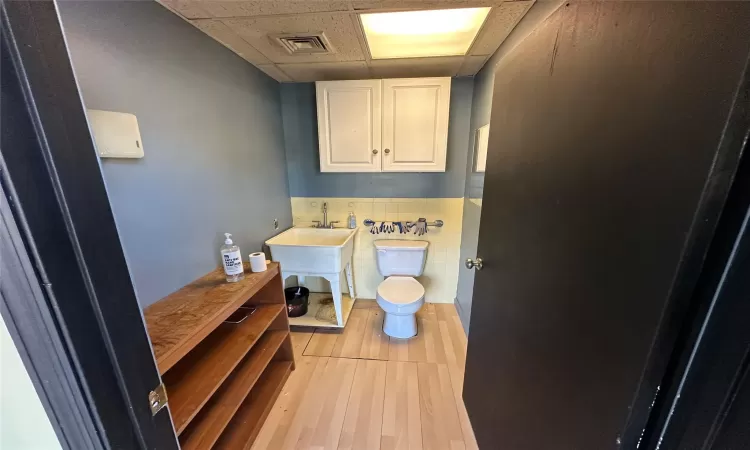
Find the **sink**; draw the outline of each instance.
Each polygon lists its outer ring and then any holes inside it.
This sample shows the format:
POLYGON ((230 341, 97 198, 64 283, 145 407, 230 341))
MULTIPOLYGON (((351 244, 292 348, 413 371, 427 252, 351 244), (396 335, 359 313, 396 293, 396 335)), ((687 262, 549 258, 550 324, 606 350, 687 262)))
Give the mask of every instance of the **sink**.
POLYGON ((294 227, 266 241, 270 249, 272 260, 280 263, 283 272, 294 272, 312 274, 336 274, 341 272, 352 259, 354 239, 357 229, 325 229, 294 227))

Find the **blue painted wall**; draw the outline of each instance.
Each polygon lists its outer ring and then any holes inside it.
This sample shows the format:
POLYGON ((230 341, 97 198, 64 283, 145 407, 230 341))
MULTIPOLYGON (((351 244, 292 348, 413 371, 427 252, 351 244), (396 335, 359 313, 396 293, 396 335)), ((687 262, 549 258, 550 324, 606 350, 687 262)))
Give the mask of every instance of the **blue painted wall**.
POLYGON ((138 118, 146 158, 136 160, 102 159, 101 166, 121 239, 140 304, 145 307, 218 266, 218 250, 225 231, 232 232, 244 255, 260 249, 263 241, 274 234, 273 219, 278 218, 283 229, 292 223, 285 164, 279 84, 197 29, 154 2, 126 1, 59 2, 63 25, 86 108, 134 113, 138 118))
POLYGON ((451 92, 446 173, 321 173, 319 166, 316 101, 314 83, 282 84, 281 91, 283 123, 290 196, 295 197, 396 197, 419 198, 463 198, 468 155, 469 127, 474 80, 470 78, 453 78, 451 92))
MULTIPOLYGON (((466 169, 465 194, 461 233, 461 262, 469 258, 473 259, 477 257, 477 250, 482 207, 475 200, 482 201, 484 181, 484 173, 474 172, 474 146, 477 129, 489 123, 490 119, 494 79, 494 70, 491 59, 475 77, 470 126, 469 144, 471 149, 466 169)), ((475 273, 473 270, 461 269, 459 273, 459 277, 457 289, 456 304, 464 328, 468 334, 475 273)))
MULTIPOLYGON (((537 1, 519 22, 499 48, 475 77, 470 125, 469 149, 472 149, 466 169, 465 197, 462 223, 461 260, 478 257, 478 244, 480 228, 481 211, 484 206, 483 191, 485 174, 474 172, 473 152, 476 130, 490 122, 493 98, 494 78, 495 71, 502 63, 505 57, 535 29, 563 4, 565 0, 537 1)), ((459 270, 456 304, 464 328, 468 334, 475 276, 474 270, 459 270)), ((503 207, 494 203, 491 207, 503 207)))

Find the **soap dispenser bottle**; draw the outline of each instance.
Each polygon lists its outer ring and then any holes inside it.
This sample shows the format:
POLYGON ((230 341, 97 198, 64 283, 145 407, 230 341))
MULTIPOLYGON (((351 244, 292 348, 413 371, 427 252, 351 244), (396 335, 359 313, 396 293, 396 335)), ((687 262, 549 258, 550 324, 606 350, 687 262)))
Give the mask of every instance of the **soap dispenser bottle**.
POLYGON ((347 224, 349 229, 355 229, 357 225, 356 221, 356 217, 353 211, 350 211, 348 217, 347 224))
POLYGON ((226 238, 224 244, 221 248, 221 254, 227 282, 236 282, 242 280, 244 277, 244 271, 240 248, 232 242, 231 233, 224 233, 226 238))

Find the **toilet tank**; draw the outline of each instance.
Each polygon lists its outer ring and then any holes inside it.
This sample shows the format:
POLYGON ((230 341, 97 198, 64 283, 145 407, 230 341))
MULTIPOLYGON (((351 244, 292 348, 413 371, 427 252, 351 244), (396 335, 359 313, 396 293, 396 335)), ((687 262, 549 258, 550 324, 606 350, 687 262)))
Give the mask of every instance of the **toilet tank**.
POLYGON ((429 243, 427 241, 405 240, 376 240, 374 244, 376 251, 377 264, 380 274, 384 276, 418 276, 422 275, 426 261, 427 249, 429 243))

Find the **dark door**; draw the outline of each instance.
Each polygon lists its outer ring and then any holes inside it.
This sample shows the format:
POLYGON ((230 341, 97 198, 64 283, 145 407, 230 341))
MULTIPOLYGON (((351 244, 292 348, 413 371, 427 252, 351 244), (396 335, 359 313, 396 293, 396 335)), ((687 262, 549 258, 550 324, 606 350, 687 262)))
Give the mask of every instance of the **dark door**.
MULTIPOLYGON (((750 158, 746 147, 737 175, 706 261, 707 268, 701 276, 694 298, 695 320, 686 323, 684 328, 685 344, 679 353, 679 360, 673 381, 661 384, 669 394, 665 396, 666 409, 651 419, 660 426, 643 438, 659 442, 661 449, 669 450, 690 449, 717 450, 750 449, 750 329, 748 319, 750 315, 750 200, 750 158)), ((750 127, 750 69, 746 74, 744 101, 745 105, 745 121, 750 127)))
POLYGON ((638 412, 630 408, 657 391, 661 350, 668 328, 659 318, 689 293, 694 271, 698 271, 728 189, 725 179, 735 172, 740 148, 720 145, 750 48, 750 4, 738 2, 571 2, 558 10, 498 65, 495 76, 490 137, 478 251, 485 264, 476 276, 464 388, 464 399, 480 448, 598 450, 617 447, 639 433, 635 426, 627 437, 619 435, 638 412))
MULTIPOLYGON (((54 335, 45 350, 35 349, 18 340, 17 347, 25 349, 27 370, 38 376, 48 374, 53 380, 42 379, 37 386, 63 448, 148 449, 171 450, 179 447, 167 408, 152 414, 149 393, 161 384, 118 235, 88 125, 53 0, 16 0, 0 3, 2 92, 2 137, 0 141, 0 202, 9 201, 3 208, 20 230, 12 245, 24 246, 22 254, 31 256, 23 275, 35 280, 35 288, 43 287, 39 302, 24 304, 8 282, 0 283, 3 317, 16 328, 25 327, 15 338, 19 339, 35 325, 54 335), (39 359, 52 351, 63 364, 54 367, 39 359), (70 410, 89 415, 80 418, 70 417, 70 410)), ((3 242, 4 256, 11 243, 3 242)))

